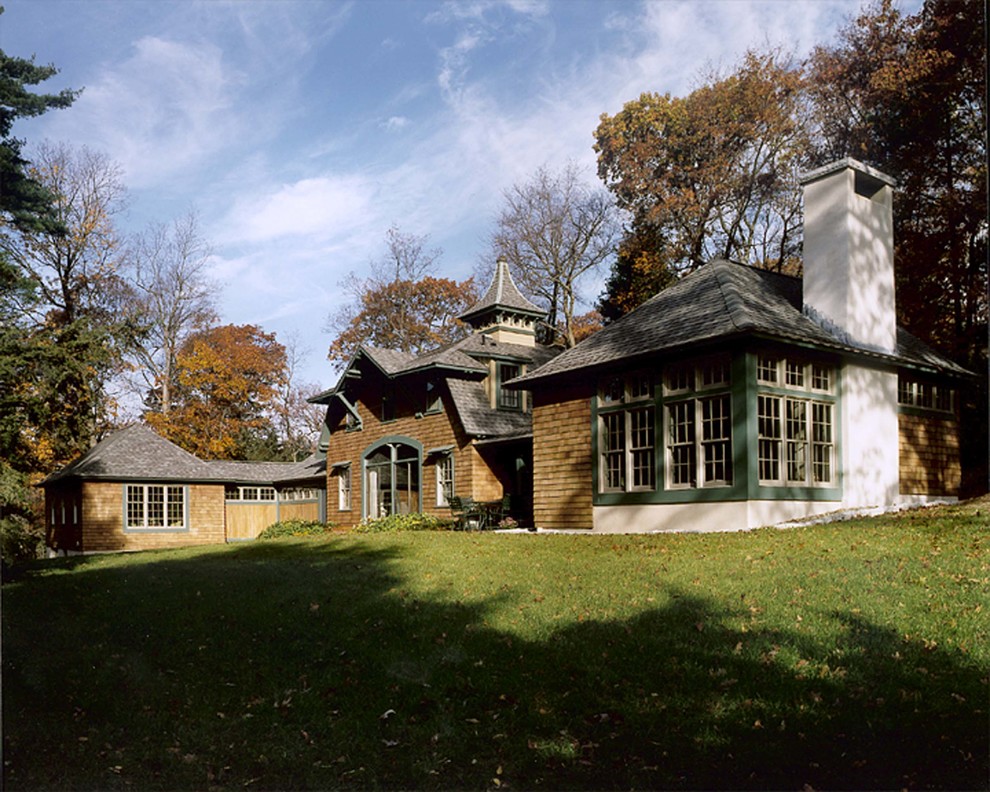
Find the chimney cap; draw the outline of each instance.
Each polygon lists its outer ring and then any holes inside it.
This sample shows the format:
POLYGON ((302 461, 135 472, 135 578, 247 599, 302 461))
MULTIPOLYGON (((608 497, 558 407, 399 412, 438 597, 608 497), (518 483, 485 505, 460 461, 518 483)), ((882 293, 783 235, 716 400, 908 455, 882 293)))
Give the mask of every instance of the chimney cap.
POLYGON ((850 157, 846 157, 801 174, 798 182, 803 186, 819 180, 842 170, 849 169, 863 173, 893 188, 898 187, 895 179, 879 170, 850 157))

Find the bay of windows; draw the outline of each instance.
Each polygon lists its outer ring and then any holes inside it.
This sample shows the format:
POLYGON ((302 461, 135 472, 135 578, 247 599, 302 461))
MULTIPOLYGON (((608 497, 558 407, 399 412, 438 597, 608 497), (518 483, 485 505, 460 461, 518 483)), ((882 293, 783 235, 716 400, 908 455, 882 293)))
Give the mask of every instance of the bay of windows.
POLYGON ((914 378, 902 372, 898 379, 898 405, 942 412, 953 412, 955 408, 955 389, 946 386, 929 382, 914 378))
POLYGON ((734 467, 734 432, 743 431, 743 424, 734 425, 734 412, 739 410, 738 398, 755 405, 753 449, 759 483, 765 486, 835 487, 836 483, 836 370, 832 365, 800 356, 759 354, 756 361, 756 382, 733 388, 733 362, 730 355, 719 355, 666 366, 658 373, 643 371, 606 377, 599 382, 597 404, 598 489, 601 494, 637 493, 735 487, 739 484, 734 467))
POLYGON ((276 492, 274 487, 266 486, 240 486, 228 485, 225 489, 225 500, 230 501, 276 501, 276 492))

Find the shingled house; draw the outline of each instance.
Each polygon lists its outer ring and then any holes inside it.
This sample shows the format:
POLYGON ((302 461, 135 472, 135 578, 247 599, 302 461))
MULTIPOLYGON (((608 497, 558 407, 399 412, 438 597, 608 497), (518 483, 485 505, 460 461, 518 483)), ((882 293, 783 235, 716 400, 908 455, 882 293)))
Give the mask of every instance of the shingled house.
POLYGON ((164 439, 146 425, 135 425, 108 436, 79 459, 41 482, 45 493, 46 544, 50 552, 70 553, 149 549, 252 539, 271 523, 287 519, 325 520, 325 460, 316 455, 298 463, 204 461, 164 439))
POLYGON ((845 508, 882 506, 957 494, 960 483, 957 385, 967 373, 895 325, 891 178, 854 160, 843 160, 805 176, 804 280, 716 259, 581 343, 511 383, 528 391, 533 405, 534 521, 540 528, 608 531, 707 530, 760 526, 845 508))
POLYGON ((362 345, 334 387, 311 401, 327 405, 328 519, 339 526, 352 526, 367 518, 416 512, 450 517, 452 498, 489 503, 508 497, 512 514, 521 521, 531 520, 532 470, 531 399, 526 393, 504 387, 508 381, 544 364, 558 351, 537 343, 536 330, 545 313, 520 294, 504 261, 499 261, 489 288, 479 302, 459 318, 472 326, 473 332, 462 340, 419 356, 362 345))

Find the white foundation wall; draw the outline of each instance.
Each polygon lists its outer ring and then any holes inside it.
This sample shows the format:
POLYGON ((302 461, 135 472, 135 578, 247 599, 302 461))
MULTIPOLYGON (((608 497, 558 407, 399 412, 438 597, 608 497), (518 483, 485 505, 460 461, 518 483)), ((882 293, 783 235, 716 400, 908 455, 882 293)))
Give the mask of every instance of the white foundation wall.
POLYGON ((834 501, 803 501, 762 500, 704 503, 598 506, 593 508, 593 527, 596 532, 609 533, 639 533, 663 531, 676 532, 712 532, 745 530, 823 514, 839 509, 841 504, 834 501))
POLYGON ((841 463, 843 508, 863 508, 893 505, 899 501, 899 436, 897 406, 897 375, 895 371, 887 371, 846 364, 842 371, 841 463))

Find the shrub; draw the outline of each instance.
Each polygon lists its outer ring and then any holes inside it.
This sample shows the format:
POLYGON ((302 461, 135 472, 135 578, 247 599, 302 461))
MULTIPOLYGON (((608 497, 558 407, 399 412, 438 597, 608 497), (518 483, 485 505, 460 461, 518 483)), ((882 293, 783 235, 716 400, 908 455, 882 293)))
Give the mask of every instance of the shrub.
POLYGON ((6 564, 14 563, 39 557, 44 541, 43 533, 26 518, 20 515, 11 515, 0 518, 0 555, 6 564))
POLYGON ((421 513, 414 513, 410 514, 395 515, 363 521, 353 530, 360 533, 387 533, 409 531, 449 530, 455 522, 451 519, 441 518, 421 513))
POLYGON ((258 539, 274 539, 291 537, 322 536, 332 531, 334 526, 317 521, 299 520, 287 520, 274 523, 268 527, 258 535, 258 539))

